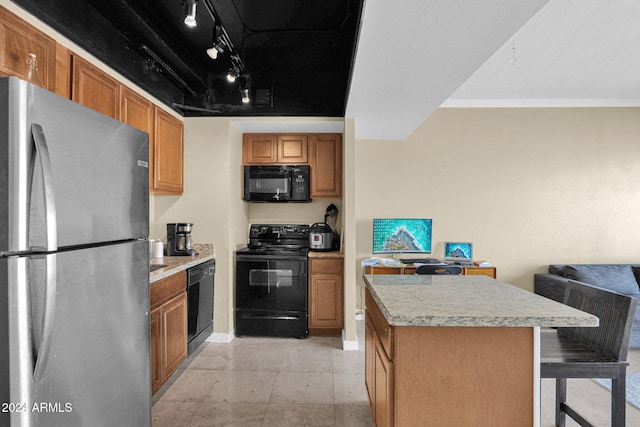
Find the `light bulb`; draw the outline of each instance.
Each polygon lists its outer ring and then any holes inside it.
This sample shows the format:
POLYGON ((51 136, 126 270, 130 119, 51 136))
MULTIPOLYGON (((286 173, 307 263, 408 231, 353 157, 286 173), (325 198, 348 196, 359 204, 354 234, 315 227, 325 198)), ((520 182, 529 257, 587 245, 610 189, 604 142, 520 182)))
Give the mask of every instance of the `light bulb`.
POLYGON ((241 89, 240 90, 242 103, 248 104, 250 101, 249 91, 248 88, 243 88, 241 89))
POLYGON ((187 26, 192 27, 193 27, 197 26, 197 22, 194 16, 188 15, 187 15, 184 20, 184 22, 187 26))
POLYGON ((193 27, 197 26, 196 15, 196 10, 197 2, 194 1, 193 3, 189 4, 188 8, 188 12, 184 20, 184 22, 187 26, 192 27, 193 27))
POLYGON ((212 59, 217 59, 219 51, 214 47, 212 47, 208 49, 207 48, 206 52, 208 56, 212 59))

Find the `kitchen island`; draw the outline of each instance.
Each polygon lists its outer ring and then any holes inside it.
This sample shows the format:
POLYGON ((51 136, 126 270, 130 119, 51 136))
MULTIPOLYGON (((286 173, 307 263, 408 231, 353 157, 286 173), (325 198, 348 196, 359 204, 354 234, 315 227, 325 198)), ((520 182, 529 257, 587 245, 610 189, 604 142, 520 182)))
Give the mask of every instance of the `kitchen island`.
POLYGON ((535 426, 539 426, 539 328, 569 326, 592 327, 599 325, 596 317, 497 280, 483 276, 369 275, 365 275, 366 322, 365 327, 365 376, 373 417, 377 426, 535 426))

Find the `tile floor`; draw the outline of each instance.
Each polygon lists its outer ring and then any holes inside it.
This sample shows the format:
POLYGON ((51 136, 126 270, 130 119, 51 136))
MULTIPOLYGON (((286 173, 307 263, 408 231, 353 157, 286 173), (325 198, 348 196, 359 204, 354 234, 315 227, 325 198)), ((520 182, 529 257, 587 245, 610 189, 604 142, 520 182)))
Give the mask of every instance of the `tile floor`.
MULTIPOLYGON (((231 344, 205 343, 181 365, 179 369, 154 396, 152 412, 153 427, 238 426, 270 427, 305 426, 372 426, 364 379, 364 344, 359 351, 342 351, 340 337, 313 337, 301 339, 244 337, 235 339, 231 344)), ((569 400, 597 426, 608 426, 610 393, 592 380, 569 380, 569 400)), ((541 386, 541 427, 553 427, 554 407, 554 380, 543 379, 541 386)), ((627 426, 640 425, 640 410, 627 404, 627 426)), ((630 366, 628 372, 640 372, 640 349, 633 349, 629 353, 630 366)), ((358 341, 363 342, 364 322, 358 320, 357 327, 358 341)), ((572 420, 567 419, 567 427, 578 426, 572 420)))
MULTIPOLYGON (((245 337, 235 339, 229 344, 205 343, 186 360, 166 384, 154 395, 152 413, 153 427, 206 426, 255 426, 259 427, 314 426, 372 426, 368 400, 364 382, 364 351, 342 351, 340 337, 311 337, 303 339, 245 337)), ((358 321, 358 340, 363 340, 364 322, 358 321)))

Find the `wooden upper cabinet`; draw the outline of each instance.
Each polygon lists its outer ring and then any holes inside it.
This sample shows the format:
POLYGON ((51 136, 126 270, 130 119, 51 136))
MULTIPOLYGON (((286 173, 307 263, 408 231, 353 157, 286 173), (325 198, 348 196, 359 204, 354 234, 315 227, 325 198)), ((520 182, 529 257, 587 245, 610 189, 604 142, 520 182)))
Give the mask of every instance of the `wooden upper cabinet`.
POLYGON ((115 119, 120 119, 119 108, 120 110, 120 86, 118 82, 102 71, 93 65, 74 54, 72 60, 72 100, 87 107, 111 117, 115 119))
POLYGON ((153 182, 153 186, 152 190, 160 194, 182 194, 183 190, 183 162, 184 157, 183 146, 183 123, 178 118, 154 106, 155 116, 154 139, 153 182))
POLYGON ((292 135, 286 134, 282 135, 272 134, 244 134, 243 139, 243 164, 308 164, 308 135, 292 135))
POLYGON ((272 164, 277 163, 278 153, 278 136, 271 134, 243 134, 243 164, 272 164))
POLYGON ((300 164, 308 164, 308 137, 305 135, 280 135, 277 140, 277 163, 300 164))
POLYGON ((13 76, 25 79, 26 75, 28 54, 32 53, 36 55, 39 77, 44 87, 53 92, 55 88, 56 41, 15 15, 5 8, 0 6, 0 76, 13 76))
POLYGON ((153 135, 154 129, 154 112, 152 103, 131 90, 125 86, 121 86, 120 99, 120 121, 125 123, 149 134, 149 186, 153 187, 153 168, 154 146, 154 139, 153 135))
POLYGON ((321 197, 340 198, 342 187, 342 138, 340 134, 311 134, 309 137, 309 161, 311 168, 311 198, 321 197))
POLYGON ((309 164, 311 172, 311 198, 334 198, 338 199, 342 197, 342 134, 337 134, 243 134, 243 165, 309 164))

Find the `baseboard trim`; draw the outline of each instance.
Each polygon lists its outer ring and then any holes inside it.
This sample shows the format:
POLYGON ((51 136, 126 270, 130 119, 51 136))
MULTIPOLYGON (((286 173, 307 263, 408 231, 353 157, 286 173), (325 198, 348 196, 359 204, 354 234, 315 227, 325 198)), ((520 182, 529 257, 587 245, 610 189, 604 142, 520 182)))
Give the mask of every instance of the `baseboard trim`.
POLYGON ((235 337, 233 333, 215 333, 215 332, 209 336, 205 341, 207 342, 220 343, 230 343, 235 337))
POLYGON ((342 335, 342 347, 343 351, 355 351, 359 350, 359 345, 357 339, 355 340, 349 340, 345 339, 345 333, 343 328, 342 335))

